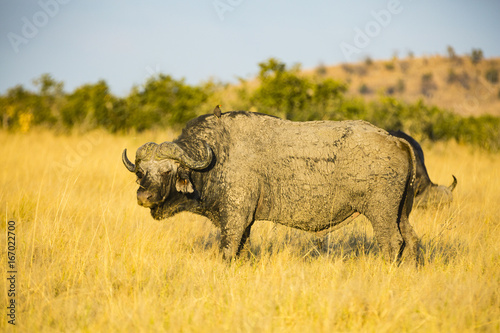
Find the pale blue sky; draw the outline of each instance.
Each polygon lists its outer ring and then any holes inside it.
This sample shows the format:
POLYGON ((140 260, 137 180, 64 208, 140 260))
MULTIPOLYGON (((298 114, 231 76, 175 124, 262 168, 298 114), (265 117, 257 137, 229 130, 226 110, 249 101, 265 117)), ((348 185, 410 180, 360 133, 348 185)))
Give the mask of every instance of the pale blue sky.
POLYGON ((396 52, 405 57, 410 49, 417 56, 424 55, 445 54, 447 45, 453 46, 458 54, 469 53, 473 47, 482 49, 486 57, 500 56, 500 0, 401 0, 377 1, 344 0, 338 1, 316 0, 311 1, 285 0, 154 0, 149 1, 73 0, 0 0, 0 94, 19 83, 32 90, 32 79, 49 72, 57 81, 64 81, 66 91, 71 91, 78 86, 104 79, 116 95, 127 95, 133 85, 141 85, 151 74, 159 71, 194 84, 212 78, 232 83, 239 77, 249 78, 258 72, 258 63, 270 57, 276 57, 289 64, 300 63, 306 68, 315 67, 321 62, 327 65, 362 59, 368 55, 375 59, 389 58, 396 52), (347 59, 340 46, 349 44, 360 50, 347 59), (372 13, 381 15, 379 24, 372 13), (358 37, 360 29, 367 36, 358 37))

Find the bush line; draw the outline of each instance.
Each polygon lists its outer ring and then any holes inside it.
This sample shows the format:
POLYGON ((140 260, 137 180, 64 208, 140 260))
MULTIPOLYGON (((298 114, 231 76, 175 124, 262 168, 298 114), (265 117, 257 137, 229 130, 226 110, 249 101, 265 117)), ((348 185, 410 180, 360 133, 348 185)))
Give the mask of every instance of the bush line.
POLYGON ((421 100, 409 104, 393 97, 381 96, 376 102, 367 102, 362 97, 346 97, 347 84, 321 75, 306 76, 301 73, 299 65, 288 69, 285 64, 273 58, 259 64, 258 85, 250 88, 248 82, 242 79, 239 86, 230 86, 210 81, 199 85, 191 85, 164 74, 153 76, 142 86, 133 88, 127 97, 117 97, 112 94, 106 82, 102 80, 94 84, 86 84, 69 93, 63 92, 63 83, 55 81, 48 73, 33 81, 38 88, 37 92, 28 91, 22 86, 13 87, 0 97, 0 111, 3 130, 27 132, 33 127, 46 127, 59 131, 69 131, 73 129, 84 131, 101 128, 113 133, 134 131, 138 132, 156 128, 180 128, 191 118, 210 112, 216 104, 224 103, 229 88, 234 88, 237 97, 229 103, 241 109, 249 109, 295 121, 362 119, 386 129, 401 129, 419 140, 442 141, 451 140, 492 151, 500 151, 500 118, 495 116, 463 117, 450 111, 427 105, 421 100))

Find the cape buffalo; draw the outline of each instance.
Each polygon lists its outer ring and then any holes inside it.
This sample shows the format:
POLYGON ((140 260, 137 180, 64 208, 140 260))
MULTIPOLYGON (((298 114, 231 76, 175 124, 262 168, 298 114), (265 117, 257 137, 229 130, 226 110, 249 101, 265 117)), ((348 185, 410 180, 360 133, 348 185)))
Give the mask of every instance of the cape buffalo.
POLYGON ((198 117, 187 123, 180 136, 172 142, 146 143, 137 150, 134 165, 123 150, 122 160, 128 170, 136 174, 138 183, 137 200, 139 205, 149 208, 154 219, 161 220, 182 211, 188 211, 205 216, 221 229, 221 250, 225 259, 230 260, 238 255, 250 234, 251 228, 255 220, 265 220, 312 232, 325 232, 346 224, 361 213, 370 220, 383 257, 392 260, 404 258, 417 262, 417 237, 408 220, 413 201, 416 163, 414 153, 409 144, 364 121, 332 121, 294 122, 252 112, 236 111, 221 114, 220 118, 212 114, 198 117))
POLYGON ((453 180, 451 186, 437 185, 431 181, 426 169, 423 151, 419 143, 413 138, 407 134, 399 130, 397 131, 389 131, 390 134, 397 137, 402 138, 409 142, 413 148, 417 163, 416 171, 415 202, 415 206, 426 207, 433 206, 437 206, 441 204, 447 204, 452 202, 453 198, 452 192, 458 183, 456 177, 452 174, 453 180))

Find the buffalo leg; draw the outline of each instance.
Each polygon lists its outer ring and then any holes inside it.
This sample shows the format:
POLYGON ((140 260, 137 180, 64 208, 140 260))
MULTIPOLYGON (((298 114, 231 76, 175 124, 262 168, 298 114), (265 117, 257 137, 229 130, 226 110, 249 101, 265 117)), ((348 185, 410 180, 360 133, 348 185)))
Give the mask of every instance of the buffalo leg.
POLYGON ((241 176, 247 173, 240 174, 241 178, 232 176, 233 181, 238 181, 237 184, 242 184, 242 186, 232 186, 227 188, 224 194, 225 200, 220 209, 222 213, 220 217, 221 227, 221 249, 225 260, 229 261, 238 256, 250 234, 251 227, 254 222, 259 193, 258 191, 248 191, 248 188, 257 188, 257 182, 253 179, 241 176))
POLYGON ((384 258, 392 262, 396 261, 400 256, 403 244, 403 238, 398 229, 395 218, 392 223, 378 223, 374 228, 375 235, 381 251, 384 258))
POLYGON ((244 232, 241 240, 240 243, 237 254, 238 256, 241 251, 242 251, 250 235, 252 224, 253 226, 253 221, 245 230, 245 232, 244 232))
POLYGON ((380 204, 376 206, 379 208, 374 210, 376 212, 372 214, 368 213, 365 214, 371 222, 377 242, 383 257, 387 260, 393 262, 397 260, 401 253, 404 241, 398 227, 398 210, 396 206, 395 208, 385 206, 386 209, 379 209, 385 205, 380 204))
POLYGON ((236 213, 229 213, 227 217, 221 221, 221 250, 223 254, 223 258, 227 261, 230 261, 239 255, 239 254, 250 234, 251 227, 254 222, 252 216, 240 216, 236 213))
POLYGON ((400 223, 400 228, 404 241, 404 247, 402 255, 402 259, 411 263, 417 264, 418 260, 418 238, 414 230, 410 224, 407 216, 402 216, 400 223))
POLYGON ((417 264, 418 260, 418 238, 413 228, 409 222, 409 215, 411 211, 413 202, 413 194, 410 190, 406 196, 401 212, 399 224, 399 228, 401 233, 404 240, 404 247, 402 255, 402 259, 410 262, 411 263, 417 264))

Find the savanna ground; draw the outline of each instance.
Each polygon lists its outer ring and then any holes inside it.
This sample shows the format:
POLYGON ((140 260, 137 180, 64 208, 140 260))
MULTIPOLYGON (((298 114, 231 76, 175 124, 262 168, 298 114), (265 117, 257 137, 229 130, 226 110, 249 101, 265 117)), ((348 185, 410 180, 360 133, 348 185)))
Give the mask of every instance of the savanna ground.
POLYGON ((2 218, 1 311, 0 330, 27 332, 199 331, 216 332, 315 332, 349 331, 387 332, 401 331, 436 332, 500 331, 500 177, 500 155, 487 153, 453 143, 424 146, 430 177, 437 183, 450 184, 452 172, 459 180, 454 202, 450 206, 412 212, 411 221, 422 242, 423 266, 418 269, 406 266, 397 267, 380 259, 369 222, 363 218, 332 234, 319 247, 314 235, 265 222, 255 223, 248 246, 240 259, 230 264, 223 263, 218 248, 219 232, 210 222, 199 216, 184 214, 162 221, 153 221, 148 210, 136 205, 134 176, 123 167, 120 155, 125 146, 131 152, 147 141, 161 142, 173 138, 174 133, 154 132, 127 137, 95 132, 82 135, 62 136, 36 130, 25 134, 0 132, 2 167, 0 173, 0 214, 2 218), (6 305, 8 301, 6 228, 8 219, 16 221, 16 327, 7 323, 6 305))

